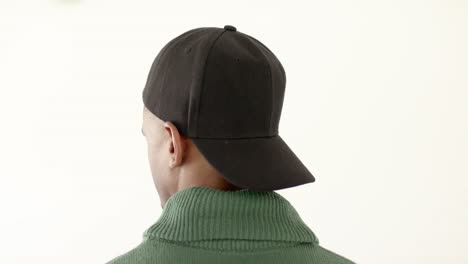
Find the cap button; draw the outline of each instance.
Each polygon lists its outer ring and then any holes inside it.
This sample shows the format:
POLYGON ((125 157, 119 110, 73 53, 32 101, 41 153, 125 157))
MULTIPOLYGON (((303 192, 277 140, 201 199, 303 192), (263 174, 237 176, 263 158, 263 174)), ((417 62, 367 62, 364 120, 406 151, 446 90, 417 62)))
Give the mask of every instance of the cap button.
POLYGON ((224 28, 225 30, 232 31, 236 31, 236 28, 234 26, 230 25, 225 25, 224 28))

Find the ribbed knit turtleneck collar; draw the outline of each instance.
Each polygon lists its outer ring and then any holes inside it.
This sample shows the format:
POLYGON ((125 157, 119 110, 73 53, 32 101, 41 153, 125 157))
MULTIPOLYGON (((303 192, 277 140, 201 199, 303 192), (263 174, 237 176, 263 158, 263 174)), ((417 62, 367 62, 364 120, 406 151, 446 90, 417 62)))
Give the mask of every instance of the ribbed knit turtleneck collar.
POLYGON ((264 192, 249 190, 226 191, 207 187, 195 186, 176 192, 168 199, 158 220, 144 232, 144 238, 157 238, 181 242, 220 239, 234 239, 302 242, 318 242, 316 236, 302 220, 297 212, 289 202, 282 196, 274 191, 264 192))

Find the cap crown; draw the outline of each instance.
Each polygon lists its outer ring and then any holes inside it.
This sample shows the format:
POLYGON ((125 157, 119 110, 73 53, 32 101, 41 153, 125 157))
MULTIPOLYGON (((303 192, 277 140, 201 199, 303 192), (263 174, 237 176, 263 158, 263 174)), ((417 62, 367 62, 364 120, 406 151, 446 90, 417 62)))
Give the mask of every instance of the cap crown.
POLYGON ((225 139, 259 137, 265 137, 277 135, 282 108, 286 81, 285 71, 276 56, 261 42, 250 36, 232 29, 232 28, 203 27, 190 30, 178 36, 165 45, 155 59, 151 67, 143 93, 143 100, 146 107, 160 119, 173 122, 182 134, 190 138, 214 138, 225 139))

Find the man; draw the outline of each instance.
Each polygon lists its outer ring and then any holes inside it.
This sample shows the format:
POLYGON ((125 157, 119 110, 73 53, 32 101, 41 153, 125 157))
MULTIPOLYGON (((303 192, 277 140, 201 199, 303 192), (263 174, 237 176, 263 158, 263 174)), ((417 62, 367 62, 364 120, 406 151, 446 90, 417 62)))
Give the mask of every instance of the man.
POLYGON ((317 237, 303 221, 292 205, 281 195, 273 191, 316 181, 314 177, 278 134, 278 130, 284 95, 286 80, 285 71, 276 56, 263 44, 254 38, 238 31, 235 27, 228 25, 223 28, 209 27, 192 29, 176 37, 163 47, 152 64, 143 93, 143 122, 142 131, 147 141, 149 162, 154 183, 161 201, 162 213, 158 220, 144 231, 142 242, 131 250, 111 260, 108 264, 159 263, 321 263, 349 264, 354 262, 320 246, 317 237))

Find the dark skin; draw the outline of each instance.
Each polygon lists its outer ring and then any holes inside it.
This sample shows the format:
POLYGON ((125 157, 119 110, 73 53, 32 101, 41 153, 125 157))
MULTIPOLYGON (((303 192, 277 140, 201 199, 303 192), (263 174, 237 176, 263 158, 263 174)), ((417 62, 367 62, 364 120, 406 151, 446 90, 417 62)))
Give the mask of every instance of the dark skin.
POLYGON ((199 151, 190 139, 180 134, 178 130, 172 122, 161 120, 144 107, 143 112, 142 132, 146 139, 148 150, 148 158, 153 180, 161 202, 162 209, 167 201, 174 193, 184 189, 196 186, 200 186, 229 191, 242 189, 226 181, 218 171, 213 167, 209 163, 199 151))

